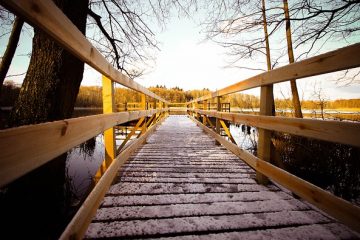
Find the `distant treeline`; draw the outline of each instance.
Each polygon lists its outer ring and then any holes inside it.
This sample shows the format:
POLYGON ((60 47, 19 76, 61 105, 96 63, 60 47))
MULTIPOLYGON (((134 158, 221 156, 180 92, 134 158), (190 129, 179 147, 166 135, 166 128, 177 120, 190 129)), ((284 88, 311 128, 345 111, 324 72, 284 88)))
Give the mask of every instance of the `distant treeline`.
MULTIPOLYGON (((148 88, 161 97, 173 103, 183 103, 210 93, 210 89, 194 90, 185 91, 179 87, 171 88, 167 88, 164 86, 157 86, 148 88)), ((78 107, 102 107, 102 94, 100 86, 81 86, 75 106, 78 107)), ((330 109, 343 108, 360 108, 360 99, 339 99, 341 100, 327 101, 319 102, 321 101, 306 100, 301 103, 303 109, 320 109, 322 104, 326 108, 330 109)), ((237 93, 222 97, 222 102, 230 103, 231 107, 237 107, 246 109, 259 108, 260 104, 259 96, 237 93)), ((1 98, 1 106, 13 106, 14 103, 21 89, 11 81, 6 81, 2 87, 1 98)), ((115 88, 115 102, 118 104, 122 103, 139 102, 141 101, 141 95, 135 91, 125 88, 115 88)), ((278 109, 292 108, 292 104, 290 99, 276 99, 275 104, 278 109)))

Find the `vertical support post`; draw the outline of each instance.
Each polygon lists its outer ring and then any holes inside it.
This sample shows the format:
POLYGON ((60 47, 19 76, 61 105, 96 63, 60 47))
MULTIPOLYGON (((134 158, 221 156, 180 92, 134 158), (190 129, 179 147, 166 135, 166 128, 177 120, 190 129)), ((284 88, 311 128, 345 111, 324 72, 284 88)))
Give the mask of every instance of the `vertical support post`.
MULTIPOLYGON (((207 110, 208 104, 207 105, 208 101, 206 100, 204 100, 203 103, 203 110, 207 110)), ((203 123, 206 127, 206 116, 204 113, 203 118, 203 123)))
MULTIPOLYGON (((259 129, 258 152, 258 157, 263 160, 268 162, 270 161, 271 153, 271 131, 263 129, 259 129)), ((273 90, 273 86, 271 85, 269 86, 265 86, 261 87, 260 104, 260 115, 272 115, 272 110, 273 90)), ((269 180, 266 176, 258 172, 256 172, 256 178, 258 182, 265 185, 268 184, 269 180)))
MULTIPOLYGON (((156 104, 157 106, 157 101, 154 97, 153 102, 153 109, 156 109, 157 108, 156 104)), ((155 113, 155 121, 157 119, 158 115, 159 114, 155 113)), ((155 123, 155 122, 154 121, 154 123, 155 123)))
MULTIPOLYGON (((104 75, 102 78, 102 85, 103 107, 103 112, 104 114, 109 113, 113 113, 114 111, 114 85, 112 81, 104 75)), ((105 167, 108 168, 116 156, 116 145, 114 127, 107 129, 104 133, 105 155, 105 167)))
MULTIPOLYGON (((220 119, 218 118, 216 118, 216 133, 220 135, 220 130, 221 126, 220 119)), ((221 98, 219 95, 217 98, 217 112, 221 112, 221 98)), ((221 145, 220 142, 219 143, 216 139, 215 142, 216 145, 221 145)))
MULTIPOLYGON (((141 106, 140 104, 141 110, 147 110, 146 95, 142 93, 141 94, 141 106)), ((146 132, 147 128, 146 125, 147 127, 147 117, 145 117, 145 121, 144 119, 142 130, 140 134, 141 135, 146 132)))

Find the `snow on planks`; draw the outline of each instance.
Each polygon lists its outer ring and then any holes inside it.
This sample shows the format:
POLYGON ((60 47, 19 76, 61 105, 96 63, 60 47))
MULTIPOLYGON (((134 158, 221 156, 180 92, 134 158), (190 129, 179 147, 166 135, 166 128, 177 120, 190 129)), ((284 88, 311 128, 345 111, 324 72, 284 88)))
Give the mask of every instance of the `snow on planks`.
POLYGON ((134 154, 120 172, 116 183, 110 188, 87 231, 85 238, 89 239, 104 238, 155 238, 178 239, 316 239, 351 239, 360 237, 341 224, 315 210, 301 201, 282 191, 274 185, 264 186, 256 184, 254 171, 222 146, 215 145, 215 141, 207 135, 190 120, 185 116, 170 116, 148 140, 146 144, 134 154))

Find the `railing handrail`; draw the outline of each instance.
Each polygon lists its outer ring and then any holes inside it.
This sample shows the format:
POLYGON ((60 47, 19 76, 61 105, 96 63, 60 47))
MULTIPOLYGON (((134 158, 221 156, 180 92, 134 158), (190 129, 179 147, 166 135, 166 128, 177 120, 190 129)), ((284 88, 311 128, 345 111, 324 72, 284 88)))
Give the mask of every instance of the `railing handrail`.
POLYGON ((164 108, 162 109, 157 109, 127 112, 121 112, 109 114, 101 114, 84 117, 68 119, 57 121, 0 130, 0 144, 1 148, 0 155, 1 162, 0 173, 0 188, 14 180, 33 170, 81 143, 114 126, 120 124, 141 118, 150 115, 167 111, 168 109, 164 108))
POLYGON ((188 111, 197 113, 208 116, 230 121, 236 123, 240 123, 264 129, 275 131, 288 133, 300 136, 306 137, 338 143, 351 145, 353 146, 360 147, 360 123, 350 122, 344 122, 328 120, 307 119, 272 116, 251 115, 249 114, 225 112, 219 112, 215 110, 208 110, 192 109, 188 108, 188 111))
POLYGON ((63 13, 55 4, 53 1, 25 0, 21 1, 17 0, 0 0, 1 4, 28 22, 40 28, 49 35, 61 46, 81 60, 86 63, 111 80, 136 91, 163 102, 168 103, 168 102, 135 81, 131 79, 114 68, 105 58, 86 38, 68 18, 63 13))
POLYGON ((322 54, 297 62, 290 64, 259 74, 216 91, 188 102, 186 104, 203 101, 237 92, 268 85, 288 81, 294 79, 300 79, 317 75, 353 68, 360 66, 360 58, 354 56, 360 56, 360 42, 352 45, 322 54))

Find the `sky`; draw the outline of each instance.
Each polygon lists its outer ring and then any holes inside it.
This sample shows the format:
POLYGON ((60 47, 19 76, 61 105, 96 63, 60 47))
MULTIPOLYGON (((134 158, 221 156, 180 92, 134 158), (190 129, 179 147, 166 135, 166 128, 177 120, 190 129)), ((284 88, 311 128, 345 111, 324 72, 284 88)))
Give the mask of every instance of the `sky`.
MULTIPOLYGON (((160 41, 160 50, 156 56, 156 61, 151 68, 147 69, 146 74, 135 80, 146 87, 158 85, 164 85, 167 87, 179 87, 185 90, 208 88, 213 91, 218 90, 232 84, 246 79, 259 73, 252 71, 236 68, 225 68, 229 60, 224 49, 218 45, 210 41, 205 41, 205 35, 201 31, 200 25, 193 20, 186 18, 172 17, 164 30, 159 32, 157 39, 160 41)), ((353 84, 348 87, 334 84, 339 73, 323 75, 307 79, 301 79, 297 81, 299 92, 301 99, 310 99, 313 97, 314 87, 321 87, 325 98, 330 100, 342 98, 345 99, 356 98, 360 98, 360 84, 353 84)), ((16 57, 13 62, 8 75, 20 74, 26 72, 29 60, 28 54, 31 50, 32 33, 28 29, 21 37, 20 43, 16 53, 16 57)), ((90 67, 86 65, 82 85, 101 85, 101 75, 90 67)), ((290 85, 287 81, 286 83, 276 84, 274 88, 274 94, 276 98, 290 97, 290 85)), ((3 36, 0 40, 0 54, 2 55, 6 46, 7 38, 3 36)), ((260 90, 258 88, 242 92, 245 93, 259 96, 260 90)), ((24 75, 7 78, 21 84, 24 75)), ((259 61, 259 68, 264 68, 264 60, 259 61)), ((242 64, 247 65, 246 60, 242 64)))

